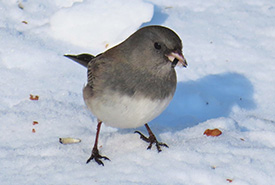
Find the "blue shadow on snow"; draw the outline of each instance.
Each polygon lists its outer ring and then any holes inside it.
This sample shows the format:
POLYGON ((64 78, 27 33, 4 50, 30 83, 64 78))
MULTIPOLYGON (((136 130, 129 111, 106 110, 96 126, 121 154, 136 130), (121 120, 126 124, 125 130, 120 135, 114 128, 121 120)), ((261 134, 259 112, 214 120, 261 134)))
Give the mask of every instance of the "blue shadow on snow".
POLYGON ((167 109, 158 117, 149 124, 158 130, 162 128, 175 130, 176 129, 182 129, 187 127, 191 127, 201 122, 211 119, 221 117, 227 117, 230 113, 234 104, 244 109, 252 109, 256 107, 253 98, 253 87, 250 81, 243 75, 236 73, 226 73, 224 74, 210 75, 196 81, 178 82, 177 89, 174 97, 167 109))
POLYGON ((144 23, 140 26, 140 28, 151 25, 162 25, 168 17, 168 14, 163 13, 162 9, 159 7, 158 6, 154 5, 154 13, 152 18, 151 21, 144 23))

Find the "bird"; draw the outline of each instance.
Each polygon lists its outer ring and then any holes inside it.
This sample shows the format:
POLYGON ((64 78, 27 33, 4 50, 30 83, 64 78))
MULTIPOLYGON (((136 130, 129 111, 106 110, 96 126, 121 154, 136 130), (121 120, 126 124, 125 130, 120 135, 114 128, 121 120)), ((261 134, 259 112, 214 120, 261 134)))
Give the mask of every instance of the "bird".
POLYGON ((102 53, 95 56, 90 54, 85 53, 77 55, 65 54, 64 56, 74 61, 87 68, 87 83, 83 89, 83 98, 87 107, 97 119, 97 130, 94 145, 90 156, 86 163, 88 163, 93 160, 100 165, 104 166, 102 160, 110 160, 109 158, 100 154, 98 148, 98 143, 99 135, 102 123, 108 126, 119 128, 136 128, 145 125, 149 136, 147 137, 139 131, 134 131, 139 135, 141 139, 149 143, 148 149, 151 149, 153 144, 155 144, 158 152, 162 152, 161 147, 168 147, 168 145, 158 141, 149 126, 148 123, 162 113, 168 105, 172 99, 176 89, 177 81, 175 66, 187 67, 187 63, 182 51, 182 42, 179 36, 173 31, 170 28, 158 25, 151 25, 139 29, 124 41, 102 53))

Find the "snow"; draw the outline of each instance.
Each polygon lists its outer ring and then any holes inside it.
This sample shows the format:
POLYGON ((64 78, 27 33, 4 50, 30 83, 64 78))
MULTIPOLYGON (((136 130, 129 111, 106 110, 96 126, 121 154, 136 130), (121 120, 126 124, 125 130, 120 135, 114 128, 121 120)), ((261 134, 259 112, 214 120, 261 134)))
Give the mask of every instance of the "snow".
POLYGON ((97 52, 102 52, 107 44, 109 45, 113 45, 124 40, 129 35, 138 29, 142 22, 149 22, 153 13, 153 7, 150 3, 145 3, 139 0, 134 0, 130 1, 126 0, 117 1, 103 0, 96 0, 74 5, 76 6, 69 7, 71 8, 61 9, 53 15, 50 20, 50 34, 52 34, 54 38, 68 42, 69 44, 73 44, 91 49, 97 52), (115 35, 109 33, 116 33, 115 35))
MULTIPOLYGON (((274 184, 275 157, 275 80, 274 76, 275 26, 274 22, 275 10, 274 4, 269 0, 239 1, 224 1, 210 0, 206 2, 201 0, 196 1, 140 0, 127 1, 71 0, 41 1, 19 0, 2 0, 0 4, 0 84, 0 113, 1 117, 0 128, 0 184, 148 184, 245 184, 274 184), (82 89, 86 81, 86 69, 64 57, 64 54, 92 53, 97 54, 121 42, 140 27, 153 24, 165 25, 176 31, 183 41, 183 50, 188 63, 188 68, 177 68, 178 85, 175 97, 163 113, 149 124, 159 140, 168 143, 169 147, 157 154, 156 147, 146 151, 147 144, 140 140, 138 135, 133 133, 136 129, 117 129, 103 125, 99 139, 100 153, 109 157, 112 161, 104 161, 105 167, 100 166, 93 162, 85 163, 90 155, 96 131, 96 120, 86 108, 82 98, 82 89), (59 143, 59 137, 73 137, 82 139, 80 144, 64 145, 59 143), (224 133, 216 138, 203 135, 205 129, 219 128, 224 133), (29 94, 39 95, 39 101, 29 100, 29 94), (38 121, 38 125, 33 125, 33 121, 38 121)), ((145 128, 141 127, 137 129, 145 133, 145 128)))

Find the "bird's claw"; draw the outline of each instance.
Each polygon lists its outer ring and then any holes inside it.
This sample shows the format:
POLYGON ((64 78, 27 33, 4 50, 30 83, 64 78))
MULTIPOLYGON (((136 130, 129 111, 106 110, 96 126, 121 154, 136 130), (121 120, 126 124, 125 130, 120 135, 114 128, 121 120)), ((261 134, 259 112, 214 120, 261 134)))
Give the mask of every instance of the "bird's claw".
POLYGON ((147 149, 151 149, 153 144, 155 143, 158 151, 159 152, 163 151, 161 150, 161 146, 163 146, 169 148, 167 144, 166 143, 158 142, 155 136, 153 135, 148 136, 150 137, 143 136, 145 135, 140 132, 140 131, 136 131, 134 132, 139 134, 141 139, 150 144, 149 145, 147 148, 147 149))
POLYGON ((111 161, 110 160, 109 158, 105 156, 101 156, 99 153, 98 149, 97 148, 93 148, 92 153, 90 157, 87 161, 86 163, 88 163, 92 160, 94 159, 95 161, 96 162, 100 165, 104 166, 104 164, 101 159, 107 160, 111 161))

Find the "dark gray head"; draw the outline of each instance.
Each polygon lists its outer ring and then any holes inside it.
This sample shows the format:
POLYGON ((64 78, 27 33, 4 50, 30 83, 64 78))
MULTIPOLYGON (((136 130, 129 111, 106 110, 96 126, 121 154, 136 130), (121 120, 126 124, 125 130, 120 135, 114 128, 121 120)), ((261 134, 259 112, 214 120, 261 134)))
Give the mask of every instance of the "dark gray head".
POLYGON ((121 42, 120 46, 129 56, 126 58, 135 58, 140 59, 135 61, 128 61, 133 63, 142 61, 146 67, 155 66, 171 65, 173 67, 179 62, 182 66, 186 67, 187 65, 186 61, 182 53, 182 43, 180 38, 175 32, 168 28, 161 26, 148 26, 140 29, 133 34, 127 39, 122 43, 121 42))

